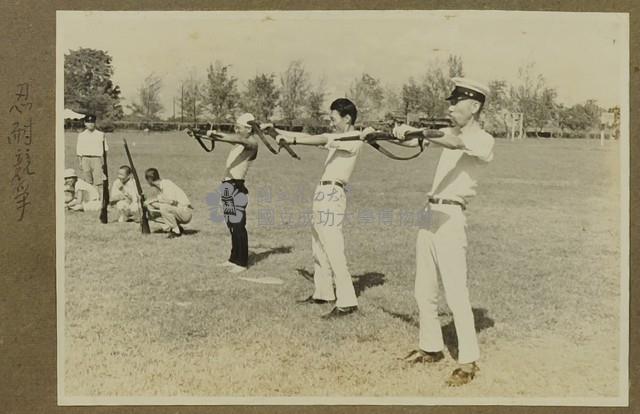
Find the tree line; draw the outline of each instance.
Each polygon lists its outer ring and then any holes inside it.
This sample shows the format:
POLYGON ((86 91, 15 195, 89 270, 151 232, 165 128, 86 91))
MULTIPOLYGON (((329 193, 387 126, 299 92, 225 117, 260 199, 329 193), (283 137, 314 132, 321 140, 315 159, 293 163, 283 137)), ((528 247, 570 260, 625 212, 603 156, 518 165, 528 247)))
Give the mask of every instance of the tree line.
MULTIPOLYGON (((105 51, 81 48, 65 54, 65 106, 79 112, 93 112, 106 121, 123 120, 153 122, 163 120, 161 114, 168 111, 171 115, 165 121, 195 123, 206 121, 216 123, 230 122, 239 112, 251 112, 261 120, 277 120, 285 124, 321 125, 328 106, 325 78, 313 83, 310 73, 301 60, 293 60, 282 73, 259 73, 242 84, 233 73, 232 66, 217 60, 208 66, 204 78, 199 78, 194 70, 187 74, 173 94, 173 108, 164 108, 161 102, 162 78, 151 72, 139 86, 134 100, 128 107, 130 114, 125 116, 121 103, 120 88, 111 81, 113 73, 112 59, 105 51)), ((537 73, 534 64, 530 63, 519 69, 517 81, 511 84, 502 79, 488 82, 489 94, 482 118, 486 129, 498 134, 508 131, 512 113, 522 113, 524 131, 540 132, 551 129, 566 131, 585 131, 600 128, 601 113, 606 111, 593 100, 567 107, 557 101, 557 90, 549 86, 542 74, 537 73)), ((359 123, 367 124, 391 118, 410 120, 446 118, 449 103, 444 100, 451 90, 451 78, 465 75, 462 57, 451 54, 445 62, 434 62, 426 68, 422 75, 410 78, 398 89, 367 73, 360 74, 353 79, 344 95, 354 101, 359 109, 359 123)))

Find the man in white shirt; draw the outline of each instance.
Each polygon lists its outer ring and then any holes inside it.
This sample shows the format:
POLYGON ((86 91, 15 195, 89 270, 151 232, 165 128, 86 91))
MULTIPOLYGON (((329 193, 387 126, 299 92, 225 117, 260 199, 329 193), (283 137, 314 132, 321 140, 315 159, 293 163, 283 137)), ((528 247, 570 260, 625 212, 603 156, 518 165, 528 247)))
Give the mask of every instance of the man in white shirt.
POLYGON ((78 211, 97 211, 101 209, 100 195, 98 191, 95 187, 78 177, 74 169, 69 168, 64 170, 65 190, 65 208, 69 210, 78 211))
POLYGON ((110 195, 110 203, 115 205, 119 215, 118 222, 124 222, 130 220, 137 220, 140 216, 140 204, 136 185, 131 173, 131 167, 124 165, 119 168, 117 177, 113 183, 110 195))
POLYGON ((76 150, 77 154, 80 173, 83 179, 87 182, 97 187, 99 194, 102 194, 103 176, 103 157, 104 151, 108 151, 108 147, 104 133, 96 129, 96 117, 88 114, 85 118, 85 130, 78 135, 76 150))
POLYGON ((149 185, 161 191, 156 197, 145 201, 152 220, 161 223, 169 233, 168 238, 172 239, 182 236, 183 232, 182 224, 186 224, 191 221, 193 208, 185 192, 170 180, 166 179, 161 179, 157 168, 150 168, 145 171, 145 177, 149 185))
MULTIPOLYGON (((358 303, 344 252, 344 240, 342 229, 347 203, 345 188, 350 178, 363 143, 359 141, 337 141, 338 136, 330 134, 310 135, 277 130, 280 134, 278 141, 282 140, 290 144, 295 144, 321 146, 329 151, 325 164, 324 172, 315 191, 313 206, 313 219, 312 248, 314 259, 314 281, 315 289, 313 294, 298 303, 311 304, 320 304, 335 301, 335 307, 327 314, 322 317, 327 319, 345 316, 357 311, 358 303), (335 292, 333 286, 335 280, 335 292)), ((338 133, 353 131, 357 115, 356 106, 349 99, 341 98, 334 101, 330 107, 331 126, 338 133)))
MULTIPOLYGON (((411 363, 434 363, 444 358, 444 345, 438 313, 438 273, 441 278, 448 306, 452 310, 458 341, 458 366, 446 382, 448 386, 459 386, 472 381, 478 369, 476 362, 480 357, 473 315, 467 286, 466 237, 466 220, 464 212, 471 198, 475 196, 478 177, 488 162, 493 159, 494 138, 482 129, 478 121, 489 88, 478 82, 463 78, 453 78, 456 87, 447 99, 450 103, 449 112, 454 127, 444 129, 446 146, 442 151, 428 197, 422 223, 418 232, 416 248, 416 270, 415 293, 420 315, 420 329, 419 348, 408 355, 405 360, 411 363)), ((405 132, 417 129, 406 125, 402 125, 394 129, 395 136, 401 140, 405 140, 405 132)), ((418 145, 414 142, 405 141, 409 145, 418 145)))
POLYGON ((251 135, 251 127, 248 122, 255 121, 254 115, 246 113, 237 118, 235 126, 235 134, 226 134, 216 131, 212 131, 217 136, 216 141, 234 145, 226 160, 224 177, 219 189, 225 220, 231 236, 231 251, 229 260, 218 265, 228 267, 230 273, 238 273, 248 270, 248 236, 246 228, 246 212, 248 204, 248 190, 245 184, 245 178, 252 163, 256 159, 258 150, 258 142, 255 136, 251 135))

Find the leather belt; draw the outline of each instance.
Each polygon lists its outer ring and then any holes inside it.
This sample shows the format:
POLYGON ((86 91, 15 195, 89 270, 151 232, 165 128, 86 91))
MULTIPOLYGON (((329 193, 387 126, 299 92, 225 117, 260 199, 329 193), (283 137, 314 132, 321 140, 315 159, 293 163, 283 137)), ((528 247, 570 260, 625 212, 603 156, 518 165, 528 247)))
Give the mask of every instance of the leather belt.
POLYGON ((339 181, 320 181, 320 185, 334 185, 340 187, 344 189, 346 185, 339 181))
POLYGON ((434 204, 456 205, 462 208, 462 210, 465 210, 466 208, 465 204, 458 201, 454 200, 443 199, 430 197, 428 201, 429 203, 434 204))

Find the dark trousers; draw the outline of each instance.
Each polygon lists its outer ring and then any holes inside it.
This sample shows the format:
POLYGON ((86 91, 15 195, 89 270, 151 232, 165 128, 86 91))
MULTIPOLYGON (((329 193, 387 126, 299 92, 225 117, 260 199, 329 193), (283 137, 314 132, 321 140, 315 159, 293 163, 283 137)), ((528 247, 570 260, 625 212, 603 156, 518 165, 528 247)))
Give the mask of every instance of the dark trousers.
MULTIPOLYGON (((238 197, 233 197, 236 201, 235 207, 237 211, 235 215, 236 219, 232 221, 229 216, 225 217, 228 229, 230 230, 232 246, 229 261, 239 266, 248 267, 248 236, 246 228, 246 210, 248 202, 248 198, 243 198, 247 201, 247 205, 243 202, 238 203, 238 197), (241 218, 238 222, 237 218, 240 216, 241 218)), ((227 180, 226 183, 232 184, 237 192, 247 195, 248 191, 244 184, 244 180, 227 180)))

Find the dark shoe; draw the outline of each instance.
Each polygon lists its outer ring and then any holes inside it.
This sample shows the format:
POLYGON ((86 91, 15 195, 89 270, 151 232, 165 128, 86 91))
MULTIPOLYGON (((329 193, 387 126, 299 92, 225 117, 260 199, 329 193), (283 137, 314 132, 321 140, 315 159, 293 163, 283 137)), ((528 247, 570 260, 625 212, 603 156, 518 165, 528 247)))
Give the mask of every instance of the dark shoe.
POLYGON ((474 362, 469 368, 464 368, 460 367, 455 369, 452 373, 450 377, 446 381, 446 385, 450 387, 456 387, 464 385, 470 382, 474 379, 476 372, 480 370, 474 362))
POLYGON ((167 238, 170 239, 178 238, 182 236, 182 233, 175 233, 172 231, 171 231, 168 236, 167 238))
POLYGON ((411 364, 426 363, 434 363, 444 359, 444 355, 442 351, 434 352, 428 352, 420 349, 411 351, 407 356, 401 359, 406 362, 411 364))
POLYGON ((313 294, 305 299, 301 300, 297 300, 296 303, 301 304, 325 304, 330 302, 331 301, 321 299, 317 299, 313 298, 313 294))
POLYGON ((332 319, 342 317, 348 315, 357 311, 359 307, 355 306, 343 307, 338 307, 336 306, 328 313, 322 316, 323 319, 332 319))

